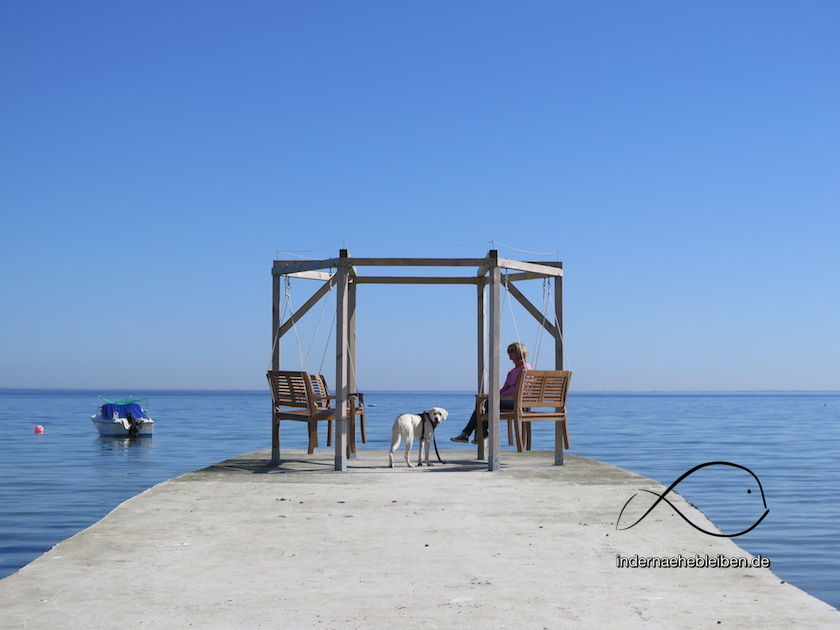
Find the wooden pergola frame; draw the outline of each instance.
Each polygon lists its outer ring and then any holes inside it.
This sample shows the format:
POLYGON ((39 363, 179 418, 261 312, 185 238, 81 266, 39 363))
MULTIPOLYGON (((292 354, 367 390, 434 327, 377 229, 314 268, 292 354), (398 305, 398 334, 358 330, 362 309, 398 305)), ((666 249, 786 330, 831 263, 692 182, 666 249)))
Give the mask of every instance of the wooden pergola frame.
MULTIPOLYGON (((336 367, 335 376, 336 416, 335 471, 347 471, 348 445, 346 404, 349 392, 356 391, 355 349, 356 337, 356 287, 361 284, 461 284, 477 286, 477 390, 488 394, 489 440, 488 471, 500 471, 500 426, 499 418, 501 307, 501 285, 505 285, 511 295, 551 334, 555 341, 554 362, 556 370, 563 370, 562 262, 526 262, 500 258, 497 250, 490 250, 485 258, 454 259, 450 258, 352 258, 347 250, 340 250, 338 258, 314 261, 275 260, 272 269, 272 370, 280 370, 280 339, 333 287, 337 287, 336 308, 336 367), (285 321, 281 321, 281 282, 284 277, 321 280, 324 284, 285 321), (515 281, 553 277, 555 285, 554 297, 555 321, 549 321, 514 285, 515 281), (473 276, 364 276, 358 272, 363 267, 470 267, 478 269, 473 276), (485 370, 488 372, 487 391, 483 391, 485 370)), ((563 465, 563 435, 558 425, 555 436, 555 465, 563 465)), ((272 445, 272 464, 280 464, 279 445, 272 445)), ((484 444, 478 444, 478 458, 484 458, 484 444)))

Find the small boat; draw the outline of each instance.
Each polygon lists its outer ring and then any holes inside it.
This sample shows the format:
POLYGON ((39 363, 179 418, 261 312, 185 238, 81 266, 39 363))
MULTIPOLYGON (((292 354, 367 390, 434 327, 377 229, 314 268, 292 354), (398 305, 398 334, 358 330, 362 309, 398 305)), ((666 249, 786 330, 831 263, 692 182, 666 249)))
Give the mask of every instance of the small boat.
POLYGON ((146 410, 140 405, 149 399, 143 399, 127 398, 116 401, 110 401, 100 396, 101 404, 96 414, 91 419, 99 433, 100 437, 149 437, 153 435, 154 421, 148 417, 146 410))

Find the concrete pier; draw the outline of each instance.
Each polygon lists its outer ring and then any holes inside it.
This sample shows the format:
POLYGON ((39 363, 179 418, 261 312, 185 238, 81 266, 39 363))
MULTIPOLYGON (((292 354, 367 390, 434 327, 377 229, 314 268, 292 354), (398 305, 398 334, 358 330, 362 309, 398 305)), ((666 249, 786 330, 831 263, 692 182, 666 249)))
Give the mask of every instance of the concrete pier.
MULTIPOLYGON (((407 469, 400 452, 396 469, 387 468, 387 451, 362 450, 345 473, 334 473, 333 451, 324 448, 313 455, 286 451, 280 468, 269 467, 270 451, 255 452, 164 482, 123 503, 101 520, 0 582, 0 627, 9 629, 110 628, 328 629, 413 627, 418 628, 840 628, 840 612, 782 580, 768 568, 731 568, 732 560, 755 561, 731 539, 710 536, 693 528, 664 503, 631 529, 616 530, 616 521, 626 501, 640 489, 664 490, 654 481, 597 461, 568 455, 564 467, 553 466, 551 452, 509 453, 498 472, 489 472, 473 451, 445 451, 450 464, 407 469), (677 568, 643 568, 649 558, 684 560, 706 565, 677 568), (707 566, 724 557, 730 568, 707 566)), ((716 529, 702 514, 677 496, 673 506, 706 529, 716 529)))

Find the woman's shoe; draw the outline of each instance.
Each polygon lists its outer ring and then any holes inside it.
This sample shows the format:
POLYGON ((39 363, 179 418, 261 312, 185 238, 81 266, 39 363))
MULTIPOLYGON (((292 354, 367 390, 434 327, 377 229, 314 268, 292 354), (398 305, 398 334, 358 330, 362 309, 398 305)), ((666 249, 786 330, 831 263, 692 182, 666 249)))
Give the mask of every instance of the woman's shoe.
POLYGON ((462 433, 457 436, 449 439, 454 442, 464 443, 468 443, 469 441, 469 436, 463 433, 462 433))

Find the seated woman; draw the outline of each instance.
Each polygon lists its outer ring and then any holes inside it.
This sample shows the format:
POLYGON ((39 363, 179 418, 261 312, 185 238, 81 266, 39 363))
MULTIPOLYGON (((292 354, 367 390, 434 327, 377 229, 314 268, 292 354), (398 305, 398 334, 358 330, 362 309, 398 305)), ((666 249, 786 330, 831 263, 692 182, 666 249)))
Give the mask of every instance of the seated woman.
MULTIPOLYGON (((514 404, 513 396, 515 396, 519 377, 522 371, 533 369, 526 361, 528 350, 522 343, 513 343, 508 346, 507 351, 509 357, 515 365, 508 373, 504 384, 500 390, 500 396, 509 398, 500 400, 500 409, 505 410, 512 409, 514 404)), ((468 423, 458 436, 450 438, 453 442, 469 443, 469 437, 477 427, 477 413, 474 411, 468 423)), ((488 434, 486 421, 484 427, 484 436, 488 434)))

